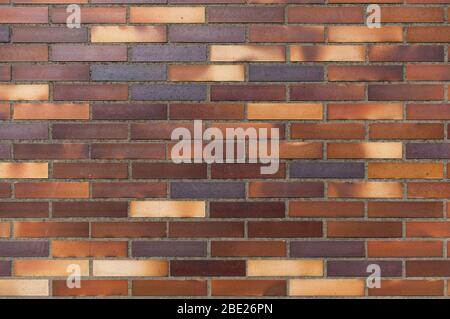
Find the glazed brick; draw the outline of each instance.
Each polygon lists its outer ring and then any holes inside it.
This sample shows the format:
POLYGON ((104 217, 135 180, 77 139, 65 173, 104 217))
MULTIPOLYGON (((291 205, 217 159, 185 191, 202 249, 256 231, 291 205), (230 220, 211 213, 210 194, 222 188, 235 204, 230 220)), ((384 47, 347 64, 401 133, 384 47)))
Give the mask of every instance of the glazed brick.
POLYGON ((263 25, 257 24, 249 26, 249 38, 250 42, 279 42, 283 43, 288 42, 324 42, 324 27, 320 26, 302 26, 290 25, 286 26, 282 25, 263 25))
POLYGON ((412 43, 419 42, 446 42, 450 41, 450 28, 447 26, 413 26, 408 27, 407 40, 412 43))
POLYGON ((363 12, 362 8, 358 7, 317 7, 297 6, 293 6, 288 8, 287 14, 289 23, 359 23, 363 23, 363 12))
POLYGON ((429 85, 420 84, 422 85, 404 84, 392 84, 388 85, 369 85, 368 90, 368 94, 369 100, 438 100, 443 100, 444 90, 443 86, 439 85, 434 85, 428 84, 429 85))
POLYGON ((406 115, 407 119, 415 120, 445 120, 450 118, 450 104, 408 104, 406 110, 406 115))
POLYGON ((12 76, 13 80, 22 81, 89 81, 89 66, 81 64, 17 64, 12 66, 12 76))
POLYGON ((289 201, 289 216, 294 217, 360 217, 364 216, 364 203, 355 201, 345 201, 340 202, 334 201, 289 201))
POLYGON ((49 216, 49 204, 45 202, 0 202, 0 217, 3 218, 44 218, 49 216))
POLYGON ((273 82, 284 81, 282 82, 291 81, 322 81, 324 77, 323 67, 313 66, 302 66, 280 65, 267 65, 260 64, 256 65, 249 65, 249 81, 273 82))
POLYGON ((382 28, 373 28, 371 29, 364 26, 330 26, 328 30, 328 40, 331 42, 351 42, 349 43, 358 42, 400 42, 403 40, 402 27, 398 26, 385 26, 382 28))
POLYGON ((80 61, 85 62, 90 62, 127 61, 127 50, 126 46, 114 45, 94 45, 88 46, 82 45, 62 44, 52 45, 51 61, 72 62, 80 61))
POLYGON ((133 23, 205 23, 205 7, 130 7, 130 22, 133 23))
POLYGON ((81 100, 85 101, 92 100, 126 100, 128 97, 128 86, 123 84, 58 84, 54 86, 54 100, 81 100))
POLYGON ((170 44, 166 45, 142 45, 131 48, 131 60, 137 62, 155 62, 172 61, 176 62, 181 61, 191 62, 198 61, 206 61, 207 55, 207 49, 205 45, 183 45, 181 44, 177 45, 173 45, 170 44))
POLYGON ((358 158, 389 158, 398 159, 402 157, 402 144, 397 142, 365 142, 357 143, 359 142, 349 143, 339 143, 329 143, 328 145, 327 154, 329 158, 345 159, 358 158))
POLYGON ((89 184, 85 182, 54 182, 30 183, 24 182, 22 183, 17 183, 14 185, 15 193, 16 198, 89 198, 89 184))
POLYGON ((261 45, 210 45, 210 61, 224 61, 228 62, 241 61, 249 61, 253 62, 272 61, 280 62, 285 61, 285 48, 279 45, 275 46, 261 45))
MULTIPOLYGON (((126 8, 104 7, 81 7, 81 24, 101 23, 105 23, 109 24, 113 23, 126 23, 126 8)), ((51 13, 51 21, 54 23, 66 23, 67 18, 71 14, 66 12, 66 8, 59 8, 53 7, 51 13)))
POLYGON ((0 42, 9 42, 10 37, 9 35, 10 31, 9 27, 1 26, 0 27, 0 42))
POLYGON ((92 226, 92 238, 147 238, 166 237, 166 223, 162 222, 93 222, 91 228, 92 226))
POLYGON ((444 285, 443 281, 437 280, 382 280, 381 282, 382 288, 378 289, 369 289, 369 296, 443 296, 444 285))
POLYGON ((128 136, 128 129, 127 125, 121 124, 54 124, 52 131, 53 138, 58 139, 126 139, 128 136))
POLYGON ((338 45, 309 45, 301 46, 297 45, 293 45, 289 47, 290 51, 290 61, 365 61, 365 47, 362 45, 344 45, 346 46, 338 45))
POLYGON ((285 207, 284 203, 280 202, 236 202, 232 203, 228 202, 210 202, 210 216, 217 218, 259 218, 280 217, 284 217, 285 213, 284 214, 285 207))
POLYGON ((233 42, 237 43, 241 42, 245 42, 245 28, 240 26, 213 26, 205 25, 203 26, 170 26, 168 32, 168 38, 170 42, 180 42, 191 43, 195 42, 204 43, 222 43, 233 42))
POLYGON ((443 159, 450 158, 450 144, 444 143, 407 143, 406 146, 406 158, 411 159, 443 159))
POLYGON ((117 144, 119 143, 101 144, 98 143, 91 146, 91 157, 94 159, 164 159, 165 155, 164 144, 117 144))
POLYGON ((246 296, 250 297, 273 296, 286 296, 286 281, 282 280, 212 280, 212 296, 246 296))
POLYGON ((164 179, 205 178, 207 177, 207 166, 204 164, 185 164, 163 163, 132 163, 132 174, 133 178, 144 179, 164 179))
POLYGON ((212 120, 219 119, 223 120, 244 119, 244 105, 242 104, 197 104, 186 104, 170 104, 170 110, 169 114, 171 119, 186 120, 202 119, 207 120, 207 119, 212 120))
POLYGON ((216 101, 283 101, 285 94, 285 87, 281 85, 212 85, 210 90, 211 94, 211 100, 216 101))
POLYGON ((48 126, 45 124, 15 124, 3 123, 0 128, 0 139, 11 139, 15 140, 22 139, 37 139, 35 140, 44 139, 48 139, 48 126))
POLYGON ((364 97, 364 86, 357 84, 304 84, 300 85, 292 85, 290 88, 290 95, 292 100, 315 100, 313 101, 322 100, 362 100, 364 97))
POLYGON ((363 125, 358 123, 326 123, 322 124, 302 123, 293 123, 291 126, 291 138, 300 139, 361 139, 365 137, 365 130, 363 125))
POLYGON ((434 261, 428 260, 412 260, 410 261, 406 261, 406 275, 410 277, 438 277, 442 276, 446 277, 450 272, 450 263, 445 260, 438 260, 434 261))
POLYGON ((327 233, 328 237, 338 237, 340 238, 345 237, 356 238, 377 237, 381 238, 386 237, 402 237, 402 226, 401 222, 378 222, 372 221, 368 222, 364 221, 329 221, 327 224, 327 233))
POLYGON ((206 281, 198 280, 133 280, 132 291, 133 296, 207 296, 207 285, 206 281))
POLYGON ((444 139, 444 126, 441 124, 426 124, 422 123, 412 124, 391 124, 377 123, 370 125, 369 134, 369 138, 374 139, 407 139, 444 139))
POLYGON ((0 183, 0 198, 7 198, 11 197, 11 185, 8 183, 0 183))
POLYGON ((13 146, 15 159, 80 159, 84 159, 88 158, 88 144, 77 144, 67 143, 65 144, 14 144, 13 146))
POLYGON ((121 103, 105 104, 107 103, 98 104, 94 103, 92 106, 92 118, 96 120, 125 120, 154 119, 154 120, 167 118, 167 106, 164 104, 148 104, 144 103, 140 104, 129 104, 121 103))
POLYGON ((403 77, 403 71, 401 66, 340 66, 332 65, 328 67, 328 79, 331 81, 401 81, 403 77))
POLYGON ((161 65, 145 65, 135 64, 133 65, 95 65, 91 66, 91 79, 97 81, 161 81, 166 80, 166 70, 165 66, 161 65))
POLYGON ((368 178, 407 178, 430 179, 436 179, 443 178, 444 166, 439 164, 425 163, 369 163, 368 170, 368 178))
POLYGON ((291 279, 289 282, 289 290, 288 294, 291 296, 318 296, 325 297, 334 296, 332 297, 341 296, 364 296, 364 280, 350 279, 291 279))
POLYGON ((235 241, 228 240, 226 241, 211 241, 211 255, 217 257, 282 257, 286 256, 286 246, 285 242, 281 241, 254 241, 256 240, 248 241, 235 241))
POLYGON ((62 222, 46 221, 44 222, 14 222, 14 237, 19 238, 40 238, 63 237, 89 237, 89 223, 83 222, 62 222))
POLYGON ((208 16, 208 22, 211 23, 280 23, 284 22, 284 9, 281 7, 242 7, 228 6, 226 7, 209 7, 207 12, 208 16))
POLYGON ((132 244, 132 255, 135 257, 206 257, 206 242, 198 241, 134 241, 132 244))
POLYGON ((43 61, 48 61, 48 49, 47 45, 36 44, 22 45, 2 44, 0 47, 0 62, 15 62, 30 61, 34 62, 43 61))
POLYGON ((62 104, 50 103, 42 103, 38 104, 26 103, 21 103, 19 104, 14 104, 14 114, 13 118, 16 120, 66 120, 64 119, 73 120, 77 119, 80 120, 85 120, 89 118, 89 104, 78 104, 66 103, 62 104))
POLYGON ((0 276, 11 276, 11 262, 9 261, 0 261, 0 276))
POLYGON ((365 251, 364 242, 360 241, 292 241, 290 244, 290 256, 293 257, 365 257, 365 251))
POLYGON ((376 202, 368 202, 368 216, 378 218, 384 217, 391 218, 431 218, 435 217, 439 218, 443 216, 443 202, 420 202, 416 201, 412 202, 386 202, 378 201, 376 202))
POLYGON ((244 183, 234 182, 216 182, 212 183, 202 182, 174 182, 170 184, 171 198, 245 198, 245 187, 244 183))
POLYGON ((333 260, 327 262, 327 275, 331 277, 367 277, 367 269, 368 265, 372 264, 376 264, 380 266, 382 277, 402 277, 402 265, 400 261, 382 261, 378 260, 362 261, 337 261, 333 260))
POLYGON ((1 241, 0 250, 0 256, 3 257, 49 257, 49 241, 19 241, 13 240, 15 241, 1 241))
POLYGON ((166 196, 166 183, 156 182, 97 182, 92 184, 92 192, 91 196, 94 198, 139 198, 158 197, 162 197, 166 196))
POLYGON ((164 26, 117 26, 95 26, 91 28, 91 42, 96 43, 126 42, 166 42, 166 30, 164 26))
POLYGON ((248 222, 248 237, 257 238, 282 238, 289 237, 287 238, 306 237, 322 237, 322 222, 312 221, 305 221, 301 222, 293 221, 256 221, 252 222, 248 222))
POLYGON ((213 65, 209 66, 205 65, 171 65, 168 70, 169 80, 176 82, 183 81, 198 81, 202 82, 211 81, 244 81, 245 75, 245 69, 244 65, 213 65))
POLYGON ((53 205, 52 216, 57 217, 63 218, 70 217, 87 217, 91 218, 100 217, 127 217, 127 202, 78 202, 54 202, 53 205))
POLYGON ((401 198, 403 192, 401 183, 397 182, 328 182, 328 197, 345 198, 401 198))
POLYGON ((411 198, 447 198, 450 196, 450 192, 449 183, 441 182, 443 183, 408 183, 408 197, 411 198))
POLYGON ((319 182, 249 182, 249 197, 262 198, 285 197, 322 197, 324 192, 324 187, 323 183, 319 182))
POLYGON ((408 222, 406 225, 406 236, 409 237, 428 238, 432 238, 447 237, 450 232, 450 227, 449 229, 450 224, 447 222, 408 222))
POLYGON ((224 261, 218 260, 197 260, 193 261, 185 260, 174 260, 170 262, 170 272, 172 276, 232 276, 245 276, 245 261, 237 260, 228 260, 224 261))
POLYGON ((77 289, 71 289, 67 287, 66 281, 56 280, 52 280, 52 295, 58 297, 74 297, 97 296, 128 296, 128 282, 124 280, 83 280, 84 283, 83 286, 77 289))
POLYGON ((441 22, 444 20, 443 11, 439 8, 431 8, 406 7, 400 8, 386 7, 382 7, 381 14, 382 15, 381 22, 441 22))
POLYGON ((169 237, 178 238, 183 238, 226 237, 244 237, 244 224, 240 222, 170 222, 169 225, 169 237))
POLYGON ((232 164, 211 164, 211 177, 217 179, 231 179, 254 178, 285 178, 285 166, 282 162, 279 166, 278 171, 273 174, 262 174, 261 172, 262 164, 239 164, 236 163, 232 164))
MULTIPOLYGON (((11 78, 11 70, 9 65, 0 65, 0 81, 9 81, 11 78)), ((5 111, 3 110, 1 111, 2 117, 7 117, 4 115, 5 111)), ((0 107, 4 108, 6 106, 2 105, 4 106, 0 106, 0 107)), ((9 116, 8 117, 9 119, 9 116)))
POLYGON ((295 178, 363 178, 365 173, 364 164, 362 163, 352 163, 326 162, 322 163, 300 162, 293 162, 290 166, 290 177, 295 178))
POLYGON ((442 242, 436 241, 373 241, 368 243, 368 257, 392 257, 396 258, 403 257, 443 257, 443 246, 442 242))
POLYGON ((78 42, 88 42, 88 33, 86 28, 71 29, 64 27, 14 27, 12 30, 12 36, 11 38, 12 42, 24 42, 31 43, 35 42, 42 43, 48 43, 71 42, 73 43, 78 42))
POLYGON ((450 66, 446 65, 407 65, 406 70, 406 77, 408 80, 427 81, 450 81, 450 66))
POLYGON ((396 119, 403 119, 403 108, 402 104, 398 103, 354 103, 350 104, 346 103, 338 104, 330 103, 328 106, 328 119, 333 120, 342 120, 346 119, 351 120, 373 120, 396 119))
POLYGON ((369 61, 384 62, 393 61, 398 62, 402 61, 407 62, 444 62, 444 47, 437 45, 375 45, 369 47, 369 61))
POLYGON ((138 84, 134 84, 130 86, 130 95, 132 100, 150 100, 154 101, 163 100, 170 100, 193 101, 204 100, 206 96, 206 85, 188 84, 160 84, 148 85, 138 84))
POLYGON ((53 241, 52 250, 52 255, 55 257, 78 257, 76 258, 85 257, 127 257, 127 242, 123 241, 84 241, 78 240, 74 241, 63 240, 59 241, 53 241))
POLYGON ((43 6, 37 7, 2 7, 2 11, 0 14, 0 24, 29 24, 48 23, 48 8, 43 6))

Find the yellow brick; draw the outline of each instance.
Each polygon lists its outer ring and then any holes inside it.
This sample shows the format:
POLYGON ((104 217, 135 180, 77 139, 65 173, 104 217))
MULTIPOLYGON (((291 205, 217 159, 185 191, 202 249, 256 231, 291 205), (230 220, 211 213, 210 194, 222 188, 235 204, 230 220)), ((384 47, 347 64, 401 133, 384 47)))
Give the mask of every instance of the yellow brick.
POLYGON ((130 22, 133 23, 205 23, 205 7, 130 7, 130 22))
POLYGON ((158 217, 205 217, 205 201, 132 201, 130 209, 130 217, 151 217, 153 218, 158 217))

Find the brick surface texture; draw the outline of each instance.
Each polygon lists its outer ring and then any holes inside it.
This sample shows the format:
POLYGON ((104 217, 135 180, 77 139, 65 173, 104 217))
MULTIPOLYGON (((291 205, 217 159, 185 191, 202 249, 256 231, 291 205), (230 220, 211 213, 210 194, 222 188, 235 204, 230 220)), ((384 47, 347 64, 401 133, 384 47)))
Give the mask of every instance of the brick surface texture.
POLYGON ((199 0, 0 0, 0 297, 206 297, 268 297, 291 298, 318 297, 444 297, 449 295, 450 207, 450 129, 449 0, 199 0), (181 126, 193 132, 194 120, 203 120, 203 128, 278 128, 280 132, 280 167, 274 174, 261 174, 261 163, 174 163, 170 153, 176 142, 171 140, 172 130, 181 126), (381 28, 366 27, 367 8, 371 3, 381 6, 381 28), (66 6, 73 3, 81 8, 81 28, 68 28, 66 6), (375 263, 381 268, 381 288, 366 287, 367 267, 375 263), (65 281, 74 263, 82 275, 81 288, 69 289, 65 281))

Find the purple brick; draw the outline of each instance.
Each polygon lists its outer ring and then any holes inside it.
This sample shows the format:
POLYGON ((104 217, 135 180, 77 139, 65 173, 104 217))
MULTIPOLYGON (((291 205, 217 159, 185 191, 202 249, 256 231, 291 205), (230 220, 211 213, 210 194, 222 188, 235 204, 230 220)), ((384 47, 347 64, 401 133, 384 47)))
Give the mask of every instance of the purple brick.
POLYGON ((10 145, 6 144, 0 144, 0 159, 7 159, 11 158, 11 156, 10 145))
POLYGON ((170 272, 172 276, 245 276, 246 270, 246 262, 242 260, 172 260, 170 263, 170 272))
POLYGON ((245 42, 245 27, 237 26, 212 26, 207 25, 203 26, 169 26, 169 40, 176 42, 206 42, 210 43, 233 42, 245 42))
POLYGON ((237 182, 175 182, 171 184, 171 197, 174 198, 245 198, 245 184, 237 182))
POLYGON ((12 42, 51 43, 62 43, 67 42, 71 43, 78 42, 88 42, 88 32, 86 28, 75 28, 71 29, 66 27, 14 27, 12 33, 12 42))
POLYGON ((134 64, 132 65, 95 65, 91 66, 91 76, 92 80, 105 81, 153 81, 166 80, 166 65, 146 65, 134 64))
POLYGON ((49 257, 49 242, 45 241, 0 241, 0 257, 49 257))
POLYGON ((450 143, 408 143, 406 146, 406 158, 411 159, 450 159, 450 143))
POLYGON ((11 276, 11 262, 9 261, 0 261, 0 276, 11 276))
POLYGON ((0 42, 9 42, 9 28, 4 26, 0 26, 0 42))
POLYGON ((167 0, 92 0, 91 3, 98 4, 163 4, 167 3, 167 0))
POLYGON ((335 162, 324 162, 320 163, 316 162, 293 162, 290 167, 290 177, 297 178, 364 178, 365 172, 364 163, 335 162))
POLYGON ((48 128, 46 124, 12 124, 6 123, 0 125, 0 139, 48 139, 48 128))
POLYGON ((357 260, 353 261, 327 261, 327 272, 328 276, 332 276, 357 277, 366 277, 371 274, 367 272, 368 265, 372 264, 376 264, 380 266, 381 270, 381 276, 386 277, 395 277, 402 276, 402 265, 401 261, 397 261, 361 260, 357 260))
POLYGON ((201 257, 206 257, 207 249, 206 242, 198 241, 136 241, 132 243, 132 256, 135 257, 201 257))
POLYGON ((293 257, 365 257, 365 247, 364 242, 360 241, 296 241, 290 243, 290 256, 293 257))
POLYGON ((292 65, 261 65, 249 65, 249 80, 252 81, 323 81, 324 77, 324 72, 322 66, 314 66, 292 65))
POLYGON ((207 89, 206 85, 190 84, 160 84, 148 85, 136 84, 131 86, 131 98, 134 100, 164 100, 187 101, 200 101, 206 99, 206 93, 207 89))
POLYGON ((208 21, 211 23, 238 23, 242 22, 253 23, 275 23, 284 21, 284 8, 280 7, 270 7, 266 6, 254 7, 230 6, 225 6, 221 7, 208 7, 208 21))
POLYGON ((201 61, 206 61, 207 57, 207 50, 206 46, 202 45, 143 45, 132 48, 131 55, 131 61, 151 62, 172 61, 186 61, 190 62, 201 61))
POLYGON ((167 104, 127 104, 121 103, 119 104, 94 104, 92 108, 92 118, 95 120, 131 120, 135 119, 139 120, 160 119, 167 119, 167 104))

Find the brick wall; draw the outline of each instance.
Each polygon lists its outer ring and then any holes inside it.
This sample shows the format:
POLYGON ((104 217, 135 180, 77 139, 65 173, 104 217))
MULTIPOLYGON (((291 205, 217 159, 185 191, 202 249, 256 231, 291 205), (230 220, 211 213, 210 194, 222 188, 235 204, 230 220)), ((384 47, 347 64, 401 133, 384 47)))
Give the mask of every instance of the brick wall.
POLYGON ((167 0, 75 0, 0 0, 0 296, 281 296, 446 296, 450 265, 447 246, 450 229, 448 202, 450 196, 448 123, 450 119, 448 46, 450 35, 448 0, 385 0, 374 2, 381 6, 381 29, 365 26, 367 0, 167 0), (171 131, 179 126, 192 130, 196 118, 206 127, 280 128, 280 168, 275 174, 261 175, 259 163, 221 164, 191 163, 175 164, 171 159, 171 131), (72 2, 81 6, 81 28, 68 28, 66 6, 72 2), (381 266, 381 288, 367 288, 365 280, 370 263, 381 266), (66 284, 68 265, 78 265, 82 277, 81 288, 69 289, 66 284))

